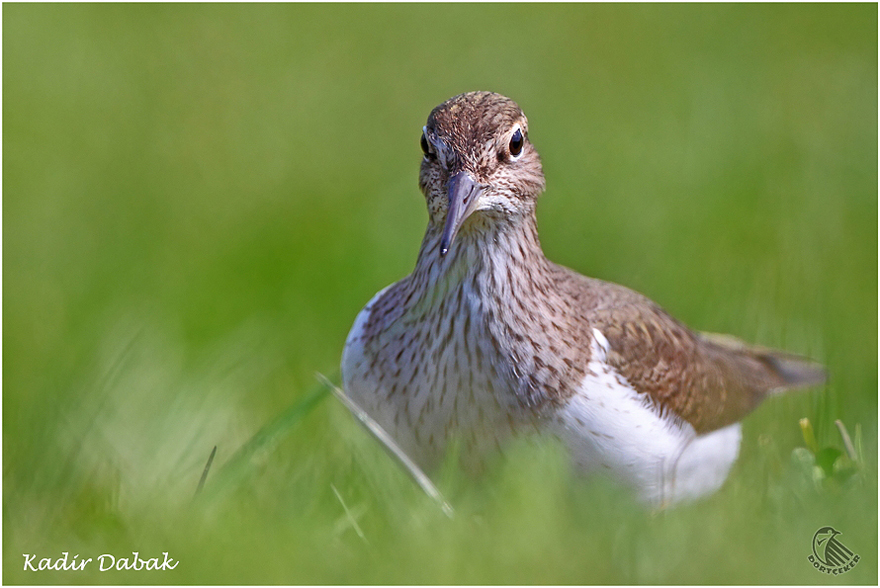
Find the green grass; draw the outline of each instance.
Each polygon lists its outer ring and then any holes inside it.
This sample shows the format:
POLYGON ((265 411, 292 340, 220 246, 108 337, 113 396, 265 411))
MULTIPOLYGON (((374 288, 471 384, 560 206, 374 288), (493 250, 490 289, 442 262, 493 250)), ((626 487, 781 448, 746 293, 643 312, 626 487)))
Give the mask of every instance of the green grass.
POLYGON ((7 583, 808 583, 877 583, 877 5, 8 5, 3 6, 3 581, 7 583), (643 292, 692 326, 816 357, 829 367, 831 382, 823 389, 771 399, 745 421, 742 454, 723 490, 702 503, 649 513, 604 480, 578 478, 554 444, 518 446, 477 480, 445 467, 437 481, 456 511, 449 520, 314 378, 317 371, 336 379, 343 340, 357 312, 376 291, 411 271, 427 217, 417 186, 419 133, 430 108, 456 93, 477 89, 499 90, 518 101, 530 118, 530 137, 542 155, 549 187, 537 210, 544 248, 551 260, 643 292), (816 485, 802 462, 800 418, 812 421, 819 446, 843 448, 834 420, 862 430, 863 467, 845 483, 816 485), (180 565, 165 572, 24 572, 22 554, 121 557, 134 550, 149 558, 167 551, 180 565), (818 574, 807 563, 813 532, 828 524, 843 532, 840 540, 863 557, 855 569, 839 579, 818 574), (202 494, 193 496, 212 447, 219 448, 202 494))

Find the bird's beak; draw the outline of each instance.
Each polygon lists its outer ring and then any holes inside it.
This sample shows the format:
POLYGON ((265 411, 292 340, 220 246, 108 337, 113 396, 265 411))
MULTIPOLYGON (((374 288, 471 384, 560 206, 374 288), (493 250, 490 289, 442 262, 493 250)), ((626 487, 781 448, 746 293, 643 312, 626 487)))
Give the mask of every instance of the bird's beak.
POLYGON ((462 171, 452 176, 448 181, 448 204, 447 215, 440 243, 440 255, 444 257, 465 220, 472 214, 476 207, 476 203, 483 187, 476 183, 469 173, 462 171))

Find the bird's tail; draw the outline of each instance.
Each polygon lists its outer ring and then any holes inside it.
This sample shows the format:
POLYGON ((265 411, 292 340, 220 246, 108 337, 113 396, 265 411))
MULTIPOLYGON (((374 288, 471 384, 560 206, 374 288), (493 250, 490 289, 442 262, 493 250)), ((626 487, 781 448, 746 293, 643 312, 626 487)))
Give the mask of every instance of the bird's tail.
POLYGON ((788 389, 809 387, 822 385, 827 381, 828 373, 823 365, 811 359, 781 351, 748 344, 732 336, 712 333, 700 333, 702 338, 720 347, 748 355, 764 364, 774 376, 776 381, 770 392, 780 392, 788 389))

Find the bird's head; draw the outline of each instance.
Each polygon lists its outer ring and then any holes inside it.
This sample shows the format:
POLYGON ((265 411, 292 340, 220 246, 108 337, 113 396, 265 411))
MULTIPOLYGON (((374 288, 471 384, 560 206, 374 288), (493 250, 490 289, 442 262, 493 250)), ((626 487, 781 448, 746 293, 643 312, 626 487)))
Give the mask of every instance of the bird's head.
POLYGON ((438 106, 430 113, 421 138, 423 155, 419 183, 426 198, 432 222, 442 227, 440 254, 445 255, 460 230, 477 230, 486 223, 510 222, 534 213, 535 203, 545 184, 539 155, 528 139, 528 121, 517 104, 505 96, 489 92, 472 92, 455 96, 438 106))

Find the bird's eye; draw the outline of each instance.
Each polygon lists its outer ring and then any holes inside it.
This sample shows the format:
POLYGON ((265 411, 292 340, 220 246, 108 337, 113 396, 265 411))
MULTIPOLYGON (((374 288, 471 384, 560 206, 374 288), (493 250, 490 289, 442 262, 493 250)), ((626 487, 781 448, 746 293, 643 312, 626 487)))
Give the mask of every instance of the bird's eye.
POLYGON ((428 158, 432 157, 433 155, 425 132, 422 133, 420 141, 420 145, 425 157, 428 158))
POLYGON ((518 158, 522 153, 524 142, 524 137, 521 129, 517 127, 510 140, 509 147, 509 152, 512 158, 518 158))

